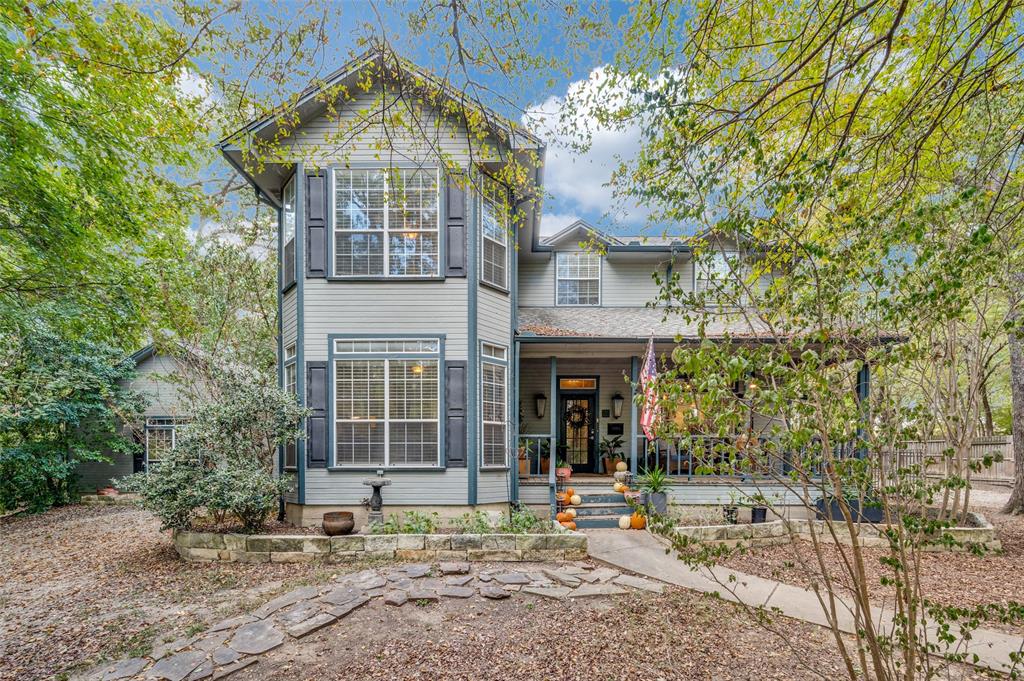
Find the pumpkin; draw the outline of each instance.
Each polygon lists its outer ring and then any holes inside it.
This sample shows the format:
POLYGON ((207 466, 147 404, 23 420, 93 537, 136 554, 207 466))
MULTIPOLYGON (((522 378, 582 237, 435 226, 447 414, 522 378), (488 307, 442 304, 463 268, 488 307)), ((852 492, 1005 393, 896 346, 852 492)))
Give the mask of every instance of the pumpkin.
POLYGON ((559 504, 565 504, 568 498, 565 492, 559 492, 555 494, 556 500, 559 504))
POLYGON ((570 488, 566 488, 565 492, 567 496, 568 497, 572 497, 575 493, 575 492, 574 488, 568 487, 570 488))
POLYGON ((621 472, 623 472, 627 470, 628 466, 625 461, 619 461, 616 465, 616 471, 621 472))
POLYGON ((577 512, 575 508, 570 507, 566 509, 565 513, 570 516, 570 520, 574 520, 577 516, 577 512))
POLYGON ((640 530, 645 528, 646 524, 646 520, 644 516, 634 512, 630 518, 630 525, 632 529, 640 530))
POLYGON ((615 482, 613 487, 615 492, 618 493, 622 493, 626 488, 624 484, 620 482, 615 482))
POLYGON ((618 527, 623 530, 630 529, 631 523, 631 517, 628 515, 622 515, 618 520, 618 527))
POLYGON ((573 505, 579 505, 583 502, 580 496, 574 493, 569 499, 569 503, 573 505))
POLYGON ((560 512, 556 514, 556 520, 560 522, 567 522, 572 520, 573 516, 566 512, 560 512))
POLYGON ((576 530, 576 526, 577 527, 575 523, 571 521, 564 521, 559 524, 564 527, 570 530, 576 530))

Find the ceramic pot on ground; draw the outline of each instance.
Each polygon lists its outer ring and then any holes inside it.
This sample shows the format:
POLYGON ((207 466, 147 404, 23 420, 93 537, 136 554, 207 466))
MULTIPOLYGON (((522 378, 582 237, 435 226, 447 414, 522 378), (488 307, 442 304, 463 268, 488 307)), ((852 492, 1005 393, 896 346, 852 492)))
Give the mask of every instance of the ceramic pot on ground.
POLYGON ((346 535, 351 533, 355 526, 353 512, 337 511, 335 512, 328 512, 324 514, 322 524, 325 534, 329 536, 346 535))
POLYGON ((767 507, 753 507, 751 510, 751 517, 752 515, 751 523, 762 523, 766 522, 767 514, 767 507))

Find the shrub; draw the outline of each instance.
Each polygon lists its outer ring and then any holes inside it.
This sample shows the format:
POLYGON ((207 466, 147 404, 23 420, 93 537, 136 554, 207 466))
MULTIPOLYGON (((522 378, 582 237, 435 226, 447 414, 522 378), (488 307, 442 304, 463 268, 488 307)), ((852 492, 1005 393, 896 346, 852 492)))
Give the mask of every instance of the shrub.
POLYGON ((221 522, 230 514, 238 518, 246 531, 258 531, 277 504, 277 500, 291 485, 290 477, 274 478, 273 461, 277 446, 302 436, 299 425, 306 412, 296 404, 294 396, 278 388, 272 378, 255 371, 235 366, 217 368, 212 372, 210 389, 192 409, 193 420, 182 429, 175 449, 165 455, 158 470, 150 474, 139 474, 117 481, 117 485, 141 495, 143 506, 159 517, 164 528, 188 529, 203 508, 221 522))
POLYGON ((493 532, 494 529, 488 514, 482 511, 466 512, 454 521, 455 530, 462 534, 483 534, 493 532))
POLYGON ((496 531, 503 534, 540 534, 553 533, 557 531, 550 521, 540 518, 527 507, 512 508, 508 518, 499 525, 496 531))
POLYGON ((438 528, 439 516, 436 512, 429 513, 413 511, 405 511, 401 516, 394 514, 388 516, 384 522, 371 524, 370 529, 371 534, 434 534, 438 528))

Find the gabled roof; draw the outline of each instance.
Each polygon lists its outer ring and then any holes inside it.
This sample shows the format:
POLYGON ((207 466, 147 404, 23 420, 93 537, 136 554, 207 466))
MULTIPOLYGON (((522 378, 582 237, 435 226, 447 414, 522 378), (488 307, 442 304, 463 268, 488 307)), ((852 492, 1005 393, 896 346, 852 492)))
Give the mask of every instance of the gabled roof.
POLYGON ((367 66, 377 66, 381 73, 392 72, 422 86, 425 84, 434 88, 464 111, 472 111, 483 114, 488 123, 494 130, 508 136, 510 142, 520 138, 529 142, 536 148, 544 147, 543 141, 531 132, 513 121, 499 114, 489 107, 459 91, 446 81, 383 46, 368 49, 323 78, 303 90, 295 101, 284 102, 276 107, 269 113, 249 123, 220 141, 217 145, 220 150, 228 147, 247 134, 253 134, 275 123, 286 113, 296 112, 302 115, 304 106, 317 101, 318 96, 330 89, 359 74, 367 66))
POLYGON ((577 220, 555 234, 542 239, 541 244, 551 246, 567 243, 576 243, 593 239, 598 240, 606 245, 619 244, 619 239, 602 232, 583 220, 577 220))
POLYGON ((616 252, 649 251, 685 253, 691 249, 686 238, 640 236, 633 235, 627 236, 613 235, 603 232, 581 218, 572 223, 555 234, 541 239, 534 247, 533 251, 553 251, 558 245, 572 244, 594 240, 601 242, 609 253, 616 252))

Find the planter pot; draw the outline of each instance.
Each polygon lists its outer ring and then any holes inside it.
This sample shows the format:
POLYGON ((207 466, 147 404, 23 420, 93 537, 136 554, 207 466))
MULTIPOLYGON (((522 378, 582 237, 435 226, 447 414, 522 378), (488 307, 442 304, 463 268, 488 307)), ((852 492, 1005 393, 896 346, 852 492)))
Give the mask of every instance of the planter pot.
POLYGON ((530 473, 530 463, 528 459, 522 459, 522 458, 518 460, 518 470, 520 478, 525 478, 529 477, 530 473))
POLYGON ((109 487, 97 488, 97 495, 104 496, 114 496, 118 495, 118 491, 115 488, 107 486, 109 487))
POLYGON ((572 476, 572 471, 571 467, 566 467, 562 468, 560 467, 555 469, 556 477, 559 478, 568 479, 572 476))
POLYGON ((668 507, 667 506, 667 493, 661 492, 655 493, 647 493, 647 501, 649 506, 654 514, 663 516, 667 514, 668 507))
POLYGON ((353 531, 355 524, 353 513, 341 511, 329 512, 324 514, 322 524, 325 534, 329 536, 345 535, 349 534, 353 531))
POLYGON ((541 473, 545 474, 549 473, 550 469, 550 458, 545 457, 541 459, 541 473))
POLYGON ((767 507, 753 507, 751 511, 751 518, 752 523, 762 523, 766 522, 767 516, 767 507))
POLYGON ((738 521, 738 508, 735 506, 725 506, 723 509, 723 517, 726 524, 735 525, 738 521))
MULTIPOLYGON (((858 499, 849 499, 847 503, 852 517, 857 522, 880 523, 884 522, 883 508, 867 499, 868 505, 862 507, 858 499)), ((834 520, 844 520, 838 500, 834 498, 821 498, 817 500, 816 505, 819 517, 834 520)))
POLYGON ((610 458, 606 457, 602 459, 602 467, 603 473, 607 475, 615 473, 615 466, 614 461, 610 458))

